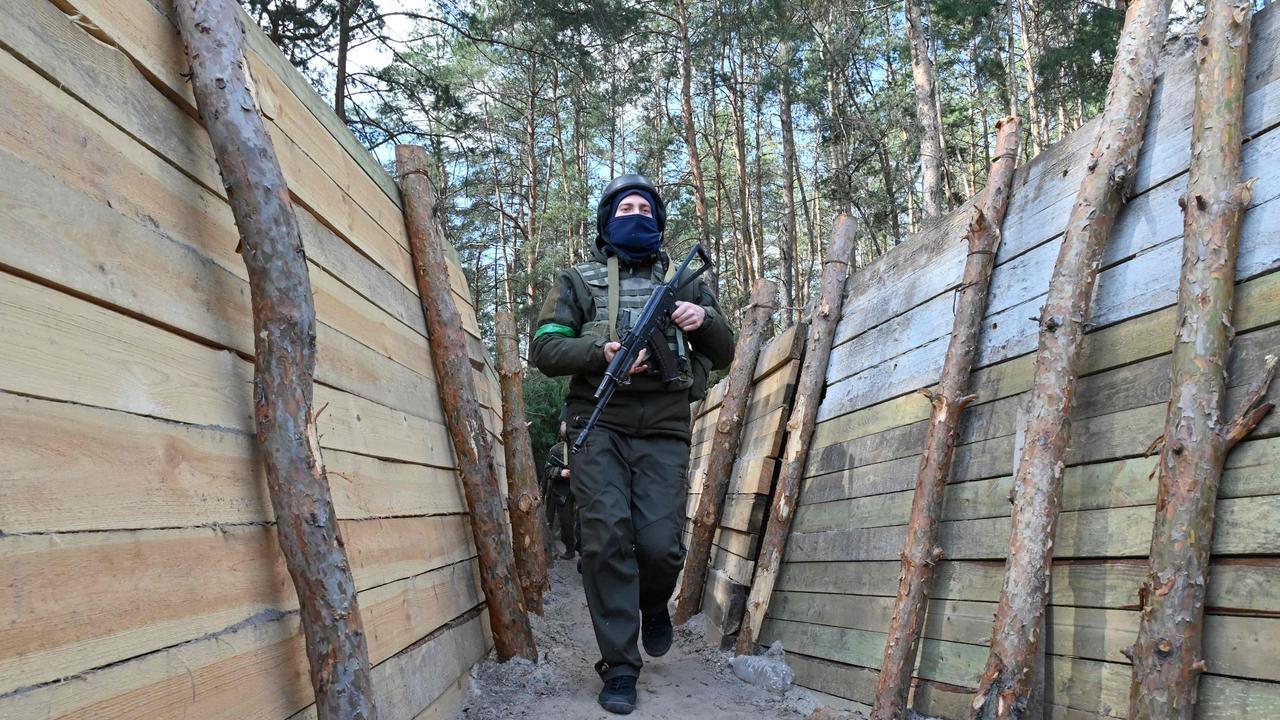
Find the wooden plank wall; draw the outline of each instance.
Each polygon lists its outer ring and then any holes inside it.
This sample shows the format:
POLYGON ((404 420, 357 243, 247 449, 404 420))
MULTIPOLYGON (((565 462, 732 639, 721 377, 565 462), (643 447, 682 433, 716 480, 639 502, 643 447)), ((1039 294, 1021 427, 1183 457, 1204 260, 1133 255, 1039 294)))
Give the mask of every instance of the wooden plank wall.
MULTIPOLYGON (((294 594, 276 544, 274 522, 252 434, 252 329, 245 269, 236 251, 237 235, 207 136, 199 123, 187 82, 182 47, 164 0, 13 0, 0 5, 0 427, 0 690, 0 718, 127 718, 278 719, 314 715, 294 594)), ((462 699, 467 671, 490 647, 465 507, 438 398, 396 185, 250 22, 249 65, 298 211, 318 310, 317 420, 339 517, 359 592, 382 720, 449 717, 462 699)), ((465 280, 456 262, 449 277, 471 336, 473 363, 495 444, 500 443, 496 376, 484 352, 465 280)))
MULTIPOLYGON (((1156 486, 1144 451, 1163 428, 1180 261, 1182 217, 1176 201, 1186 187, 1194 78, 1188 38, 1174 41, 1165 61, 1132 192, 1106 253, 1085 351, 1086 374, 1079 383, 1055 554, 1047 632, 1047 700, 1053 718, 1125 717, 1130 669, 1121 652, 1136 636, 1137 598, 1150 540, 1156 486)), ((783 641, 801 684, 869 704, 895 593, 928 402, 913 391, 937 382, 950 332, 953 296, 964 265, 963 230, 968 204, 851 278, 797 516, 762 639, 783 641)), ((1010 482, 1021 398, 1029 391, 1039 310, 1094 133, 1091 123, 1020 170, 1005 225, 974 383, 980 401, 967 412, 947 495, 940 564, 917 670, 916 710, 946 718, 964 718, 985 659, 1008 546, 1010 482)), ((1216 719, 1280 717, 1280 582, 1280 415, 1273 414, 1231 456, 1218 504, 1199 717, 1216 719)), ((1255 17, 1245 115, 1244 175, 1260 178, 1243 224, 1234 325, 1239 335, 1230 368, 1233 404, 1280 342, 1280 76, 1277 12, 1270 8, 1255 17)))
MULTIPOLYGON (((800 324, 788 328, 762 348, 753 376, 750 399, 746 413, 741 444, 731 480, 721 521, 714 540, 702 605, 713 641, 736 631, 736 623, 726 621, 726 616, 740 617, 740 612, 729 613, 730 607, 743 602, 754 571, 754 564, 782 449, 786 423, 804 346, 806 325, 800 324)), ((722 382, 710 389, 705 401, 694 404, 695 417, 689 473, 691 480, 687 505, 686 540, 691 532, 692 517, 696 510, 726 383, 722 382)))

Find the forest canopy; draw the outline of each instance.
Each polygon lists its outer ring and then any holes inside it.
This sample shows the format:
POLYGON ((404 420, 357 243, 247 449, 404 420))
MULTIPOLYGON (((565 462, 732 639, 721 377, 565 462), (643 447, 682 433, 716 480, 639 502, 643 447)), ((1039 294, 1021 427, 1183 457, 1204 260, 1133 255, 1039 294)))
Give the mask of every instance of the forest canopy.
MULTIPOLYGON (((251 16, 330 103, 363 144, 387 163, 394 143, 421 143, 434 159, 434 182, 447 200, 451 238, 461 255, 484 332, 492 333, 492 308, 509 305, 527 331, 559 268, 583 258, 595 235, 593 206, 604 183, 622 172, 644 173, 659 186, 669 208, 666 245, 675 255, 701 239, 716 257, 721 304, 740 313, 753 277, 770 277, 782 287, 780 325, 797 316, 814 287, 825 237, 838 214, 851 213, 863 226, 855 259, 861 266, 903 240, 933 213, 947 211, 982 188, 999 118, 1016 113, 1026 122, 1025 160, 1095 116, 1103 100, 1125 7, 1120 2, 1026 0, 842 0, 792 3, 769 0, 594 1, 490 0, 468 5, 438 0, 243 0, 251 16)), ((1174 27, 1197 22, 1201 7, 1182 7, 1174 27)), ((554 405, 557 387, 530 390, 554 405)), ((531 415, 554 411, 534 401, 531 415)))

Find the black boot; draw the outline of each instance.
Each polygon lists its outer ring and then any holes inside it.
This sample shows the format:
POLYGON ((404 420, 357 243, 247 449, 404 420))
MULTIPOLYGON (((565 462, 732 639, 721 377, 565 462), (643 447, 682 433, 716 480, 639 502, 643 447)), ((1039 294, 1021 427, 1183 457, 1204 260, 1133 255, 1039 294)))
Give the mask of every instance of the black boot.
POLYGON ((667 608, 664 606, 659 612, 651 613, 642 613, 642 625, 641 632, 642 644, 647 654, 652 657, 661 657, 669 651, 673 642, 673 628, 667 608))
POLYGON ((622 675, 605 680, 604 685, 598 696, 598 701, 602 708, 614 714, 629 714, 635 709, 637 697, 635 676, 622 675))

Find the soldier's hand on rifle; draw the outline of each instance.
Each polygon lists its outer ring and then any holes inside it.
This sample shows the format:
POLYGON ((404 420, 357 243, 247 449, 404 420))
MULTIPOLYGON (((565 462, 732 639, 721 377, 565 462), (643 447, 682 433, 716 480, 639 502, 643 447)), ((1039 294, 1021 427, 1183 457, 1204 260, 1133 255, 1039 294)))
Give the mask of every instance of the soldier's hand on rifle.
POLYGON ((560 470, 560 476, 563 478, 568 478, 570 475, 570 471, 567 467, 560 470))
MULTIPOLYGON (((647 364, 645 364, 648 354, 648 349, 646 348, 640 350, 636 360, 631 369, 629 374, 633 375, 647 370, 647 364)), ((621 343, 617 342, 609 342, 604 345, 603 349, 606 362, 611 362, 616 354, 621 348, 621 343)))
POLYGON ((673 322, 683 331, 688 332, 698 329, 705 320, 706 312, 705 308, 697 304, 684 301, 677 301, 671 316, 673 322))

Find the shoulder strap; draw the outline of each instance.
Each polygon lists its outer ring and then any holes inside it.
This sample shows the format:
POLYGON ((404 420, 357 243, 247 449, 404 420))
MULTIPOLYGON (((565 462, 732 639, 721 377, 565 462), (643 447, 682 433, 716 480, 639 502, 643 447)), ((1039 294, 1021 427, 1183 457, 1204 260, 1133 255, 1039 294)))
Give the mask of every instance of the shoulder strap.
MULTIPOLYGON (((675 332, 676 354, 680 360, 686 359, 685 340, 685 333, 676 325, 675 332)), ((666 255, 667 267, 664 277, 664 282, 670 283, 676 274, 677 266, 673 259, 666 255)))
POLYGON ((619 261, 617 255, 610 255, 607 260, 608 284, 607 292, 608 314, 608 327, 609 339, 615 342, 619 340, 617 328, 619 309, 619 261))

